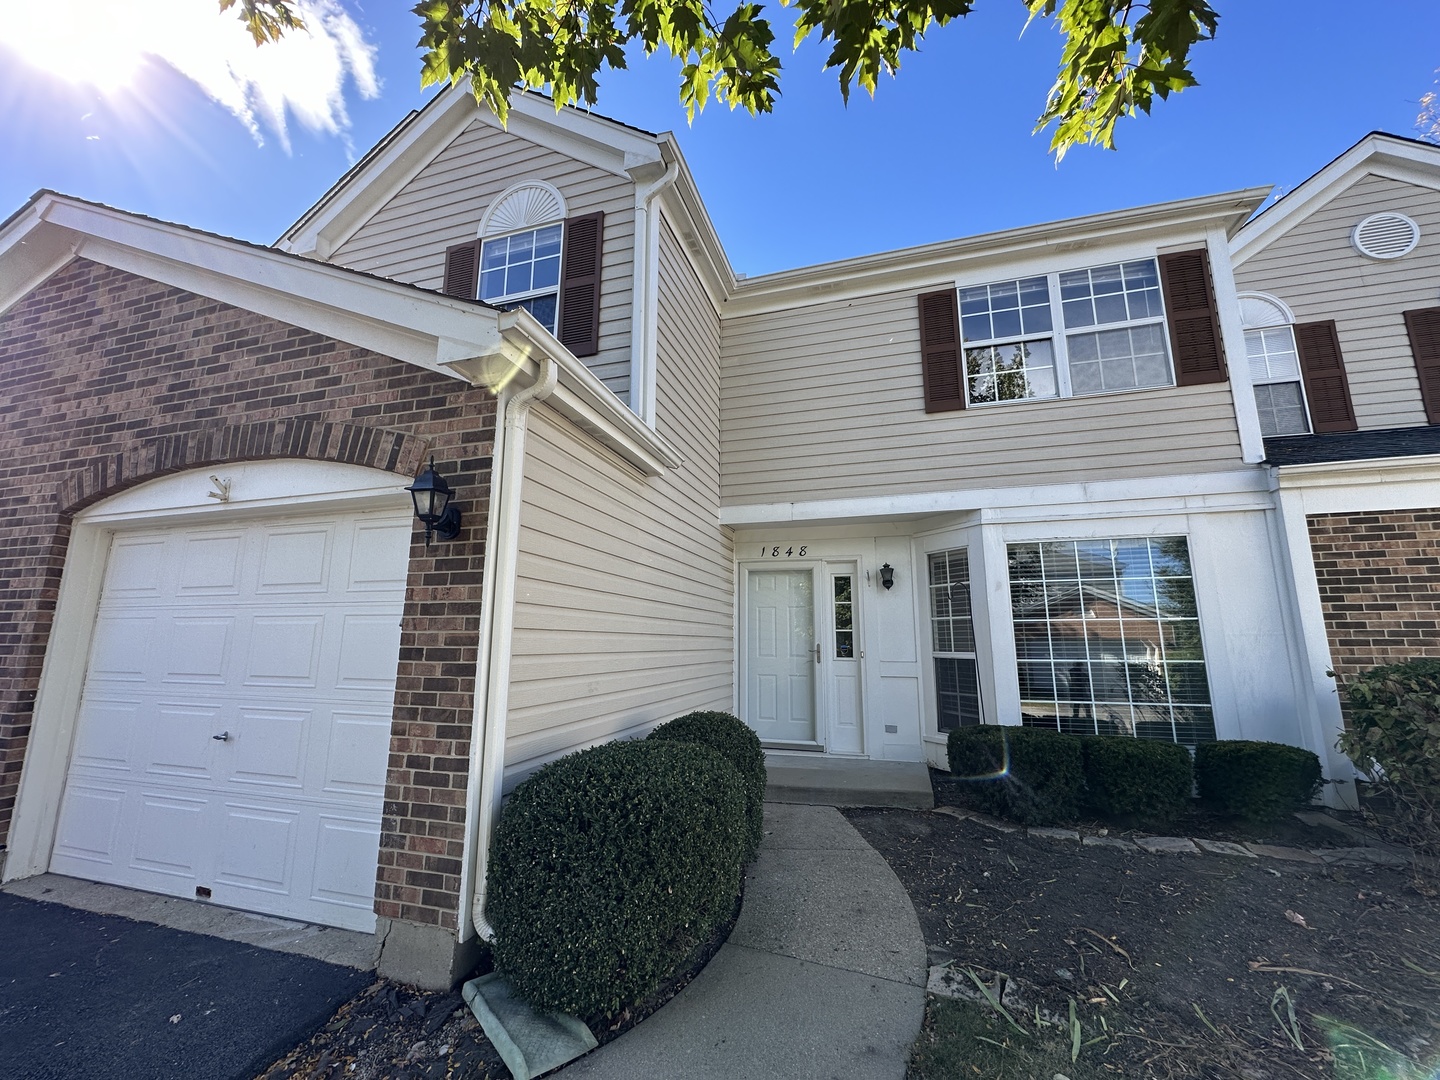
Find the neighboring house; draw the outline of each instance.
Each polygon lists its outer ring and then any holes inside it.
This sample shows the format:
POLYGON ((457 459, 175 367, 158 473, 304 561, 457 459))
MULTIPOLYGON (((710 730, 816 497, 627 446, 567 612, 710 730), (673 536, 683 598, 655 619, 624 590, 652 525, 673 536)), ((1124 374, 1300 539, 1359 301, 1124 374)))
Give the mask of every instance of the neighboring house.
MULTIPOLYGON (((1288 503, 1290 466, 1271 469, 1304 401, 1285 365, 1283 325, 1335 318, 1348 366, 1347 318, 1270 256, 1331 211, 1303 188, 1249 225, 1264 188, 1111 213, 746 279, 733 274, 674 140, 522 95, 505 131, 458 88, 408 118, 269 249, 42 192, 0 228, 0 497, 10 514, 1 534, 0 823, 6 879, 52 871, 377 933, 383 972, 443 986, 469 967, 483 923, 485 854, 501 795, 546 761, 698 708, 735 709, 775 752, 943 763, 945 734, 963 723, 1027 723, 1173 739, 1264 738, 1310 747, 1342 782, 1354 774, 1330 749, 1340 719, 1315 672, 1330 659, 1313 574, 1297 557, 1295 513, 1349 513, 1288 503), (432 457, 464 515, 456 538, 427 540, 404 490, 432 457)), ((1377 359, 1354 407, 1364 429, 1426 422, 1377 359)), ((1437 151, 1373 139, 1350 152, 1362 201, 1377 145, 1434 179, 1437 151)), ((1438 503, 1418 481, 1405 509, 1438 503)))

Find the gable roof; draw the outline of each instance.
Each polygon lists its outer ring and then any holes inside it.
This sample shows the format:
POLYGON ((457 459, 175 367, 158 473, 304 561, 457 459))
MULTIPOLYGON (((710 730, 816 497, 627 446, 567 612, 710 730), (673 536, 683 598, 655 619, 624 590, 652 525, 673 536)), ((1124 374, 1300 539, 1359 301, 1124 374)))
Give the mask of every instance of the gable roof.
POLYGON ((663 162, 660 145, 665 138, 570 106, 557 111, 549 98, 531 92, 514 95, 505 127, 488 109, 477 105, 467 83, 460 83, 438 93, 421 110, 409 114, 290 227, 275 243, 279 249, 326 259, 469 126, 478 122, 510 133, 618 176, 633 178, 634 171, 663 162))
POLYGON ((1232 260, 1238 265, 1281 236, 1315 210, 1367 176, 1379 176, 1440 191, 1440 146, 1411 138, 1375 131, 1367 135, 1248 222, 1236 233, 1231 242, 1232 260))

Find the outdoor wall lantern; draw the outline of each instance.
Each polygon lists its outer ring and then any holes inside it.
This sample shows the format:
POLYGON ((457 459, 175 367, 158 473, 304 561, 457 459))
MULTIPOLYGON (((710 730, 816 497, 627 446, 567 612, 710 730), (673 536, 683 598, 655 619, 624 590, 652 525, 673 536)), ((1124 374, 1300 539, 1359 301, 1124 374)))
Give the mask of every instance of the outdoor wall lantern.
POLYGON ((445 479, 437 473, 432 455, 429 466, 416 478, 413 484, 405 489, 411 493, 417 518, 426 526, 426 548, 430 543, 432 532, 444 541, 454 539, 459 533, 461 525, 461 513, 458 507, 450 504, 453 493, 445 479))
POLYGON ((880 582, 883 588, 887 590, 891 589, 894 584, 894 568, 887 562, 879 569, 880 582))

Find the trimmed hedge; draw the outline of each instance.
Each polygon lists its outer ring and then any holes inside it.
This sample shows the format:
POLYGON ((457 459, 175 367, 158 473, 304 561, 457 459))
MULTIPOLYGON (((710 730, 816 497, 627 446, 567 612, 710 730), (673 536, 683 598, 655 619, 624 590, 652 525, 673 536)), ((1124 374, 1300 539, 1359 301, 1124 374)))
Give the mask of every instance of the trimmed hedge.
POLYGON ((970 793, 982 810, 1028 825, 1044 825, 1073 820, 1079 815, 1084 783, 1080 739, 1045 729, 1008 726, 979 725, 951 730, 946 748, 951 774, 972 781, 970 793))
POLYGON ((1318 757, 1311 751, 1279 743, 1243 740, 1201 743, 1196 749, 1195 773, 1201 799, 1222 813, 1255 821, 1275 820, 1309 805, 1320 786, 1322 771, 1318 757))
POLYGON ((716 751, 699 745, 662 739, 612 743, 575 753, 545 766, 515 790, 501 813, 492 846, 486 913, 495 929, 495 964, 521 997, 540 1010, 570 1013, 590 1020, 610 1017, 644 998, 734 911, 741 882, 741 857, 747 838, 744 783, 738 771, 716 751))
POLYGON ((1166 823, 1180 816, 1188 808, 1193 788, 1193 766, 1189 750, 1184 745, 1141 738, 1093 735, 1081 738, 1087 802, 1096 812, 1108 817, 1134 817, 1157 823, 1166 823))
POLYGON ((757 733, 732 714, 713 711, 696 711, 684 715, 659 726, 650 733, 650 739, 671 740, 708 746, 721 754, 738 770, 744 783, 748 831, 742 862, 748 863, 754 860, 763 835, 763 805, 767 780, 764 754, 757 733))

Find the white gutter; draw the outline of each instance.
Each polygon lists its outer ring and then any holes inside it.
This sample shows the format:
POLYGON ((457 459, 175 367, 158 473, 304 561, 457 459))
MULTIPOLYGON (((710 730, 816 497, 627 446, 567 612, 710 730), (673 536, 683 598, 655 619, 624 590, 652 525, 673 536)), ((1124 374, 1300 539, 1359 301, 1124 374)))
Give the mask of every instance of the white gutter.
POLYGON ((542 355, 536 382, 514 394, 505 406, 503 427, 497 433, 494 455, 499 458, 498 466, 492 465, 491 497, 492 509, 487 531, 486 583, 475 684, 472 735, 483 726, 477 797, 469 809, 475 817, 473 858, 474 864, 470 920, 479 937, 492 941, 495 931, 484 915, 489 844, 502 796, 504 752, 504 717, 507 711, 519 539, 524 452, 530 407, 552 395, 558 383, 558 365, 549 355, 542 355))
POLYGON ((657 217, 650 209, 655 197, 679 175, 679 161, 672 158, 659 178, 645 185, 635 184, 635 241, 637 253, 643 251, 643 257, 633 259, 631 367, 631 386, 630 401, 633 411, 648 425, 654 426, 655 418, 657 329, 659 232, 657 217))

